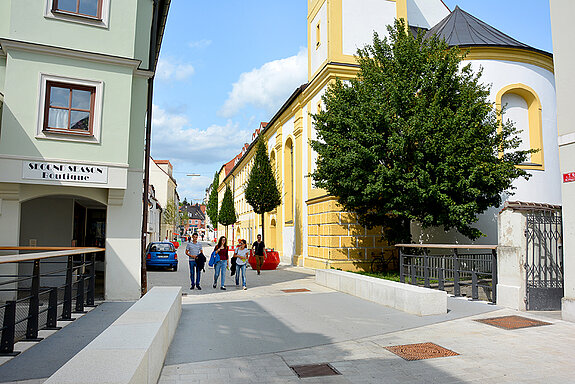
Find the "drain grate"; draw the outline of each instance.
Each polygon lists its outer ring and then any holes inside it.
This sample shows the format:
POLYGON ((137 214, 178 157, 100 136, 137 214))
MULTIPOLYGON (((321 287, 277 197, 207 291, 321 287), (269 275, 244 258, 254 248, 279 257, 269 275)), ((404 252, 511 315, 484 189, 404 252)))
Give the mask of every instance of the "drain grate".
POLYGON ((310 290, 308 289, 303 288, 301 289, 287 289, 281 290, 285 293, 289 293, 306 292, 310 292, 310 290))
POLYGON ((455 356, 460 355, 457 353, 430 342, 413 344, 386 347, 384 348, 406 360, 411 361, 419 360, 442 357, 455 356))
POLYGON ((535 320, 515 315, 507 316, 493 318, 483 319, 476 320, 476 321, 493 326, 504 329, 509 330, 532 327, 539 326, 547 325, 551 325, 551 323, 535 320))
POLYGON ((340 375, 342 374, 329 364, 312 364, 310 365, 306 365, 290 366, 291 369, 296 373, 299 378, 305 378, 325 376, 340 375))

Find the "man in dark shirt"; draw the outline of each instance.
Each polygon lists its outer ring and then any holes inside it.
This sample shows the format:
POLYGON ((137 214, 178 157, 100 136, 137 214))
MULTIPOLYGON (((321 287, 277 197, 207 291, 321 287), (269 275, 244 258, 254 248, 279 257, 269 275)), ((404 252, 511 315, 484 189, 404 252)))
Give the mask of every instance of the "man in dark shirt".
POLYGON ((267 255, 265 248, 265 245, 262 239, 261 235, 257 234, 257 241, 253 243, 252 248, 254 251, 254 255, 256 259, 256 264, 257 274, 260 275, 261 266, 262 266, 265 259, 267 255))

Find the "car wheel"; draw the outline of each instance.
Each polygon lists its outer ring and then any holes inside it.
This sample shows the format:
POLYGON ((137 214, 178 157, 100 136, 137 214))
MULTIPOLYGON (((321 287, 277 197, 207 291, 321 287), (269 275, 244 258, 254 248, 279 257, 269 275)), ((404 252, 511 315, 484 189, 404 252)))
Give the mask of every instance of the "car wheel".
POLYGON ((173 271, 176 272, 178 270, 178 266, 177 265, 173 267, 173 271))

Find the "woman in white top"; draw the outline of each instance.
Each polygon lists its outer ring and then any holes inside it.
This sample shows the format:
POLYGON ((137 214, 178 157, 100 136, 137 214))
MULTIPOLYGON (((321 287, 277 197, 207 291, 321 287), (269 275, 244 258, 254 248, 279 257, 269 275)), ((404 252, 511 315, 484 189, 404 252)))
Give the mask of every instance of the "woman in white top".
POLYGON ((242 277, 242 286, 245 291, 246 289, 246 265, 248 257, 248 253, 247 244, 245 240, 241 239, 240 238, 238 246, 235 251, 235 256, 237 257, 236 264, 236 269, 235 278, 236 286, 239 286, 239 276, 241 271, 242 277))

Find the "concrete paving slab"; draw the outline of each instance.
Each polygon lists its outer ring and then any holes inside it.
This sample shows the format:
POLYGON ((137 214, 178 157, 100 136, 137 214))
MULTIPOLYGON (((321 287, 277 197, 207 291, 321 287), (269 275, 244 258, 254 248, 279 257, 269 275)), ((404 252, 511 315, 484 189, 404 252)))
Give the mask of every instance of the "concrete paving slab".
POLYGON ((169 384, 192 383, 436 383, 557 383, 574 382, 575 363, 570 352, 575 344, 575 324, 559 320, 554 313, 522 313, 463 298, 448 298, 449 312, 445 315, 424 317, 410 315, 315 285, 307 271, 297 268, 283 268, 276 272, 279 278, 284 272, 303 275, 292 281, 282 278, 274 283, 273 272, 267 272, 267 284, 253 276, 247 277, 261 283, 246 291, 232 289, 225 292, 212 290, 190 293, 183 301, 182 318, 169 352, 159 383, 169 384), (456 356, 415 361, 407 361, 383 348, 387 346, 431 342, 460 354, 456 356), (515 314, 553 323, 552 325, 508 331, 480 323, 475 319, 515 314), (343 376, 300 379, 291 372, 289 365, 331 363, 343 376), (311 289, 307 293, 285 294, 280 291, 286 287, 311 289))

